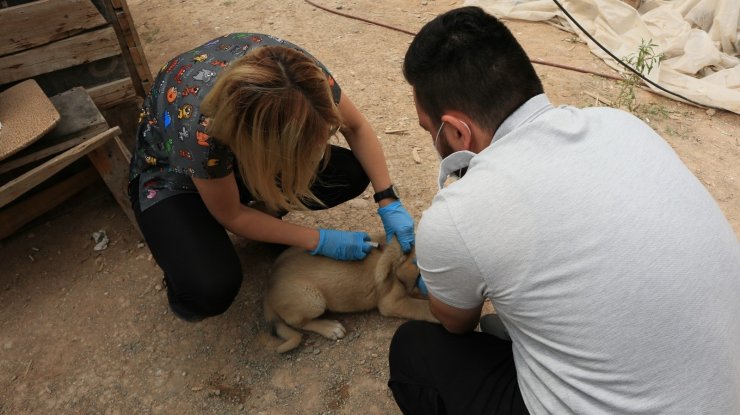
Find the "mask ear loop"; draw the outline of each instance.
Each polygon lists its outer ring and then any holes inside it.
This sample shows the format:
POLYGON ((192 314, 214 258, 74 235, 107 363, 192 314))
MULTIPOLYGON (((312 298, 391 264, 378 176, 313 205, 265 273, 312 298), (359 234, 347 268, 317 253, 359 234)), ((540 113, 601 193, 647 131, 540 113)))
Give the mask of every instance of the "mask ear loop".
POLYGON ((443 120, 435 136, 433 144, 434 144, 435 150, 437 147, 437 142, 440 134, 445 123, 443 120))
POLYGON ((471 136, 472 136, 472 131, 468 125, 463 121, 462 120, 458 120, 459 122, 463 124, 468 131, 471 136))

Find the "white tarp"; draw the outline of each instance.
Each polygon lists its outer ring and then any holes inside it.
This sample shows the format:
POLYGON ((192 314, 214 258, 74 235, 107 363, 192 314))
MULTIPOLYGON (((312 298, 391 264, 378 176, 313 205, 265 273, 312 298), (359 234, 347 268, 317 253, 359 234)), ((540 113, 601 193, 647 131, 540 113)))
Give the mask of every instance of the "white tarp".
MULTIPOLYGON (((655 53, 664 53, 665 59, 651 71, 649 78, 665 88, 702 104, 740 113, 740 0, 645 0, 638 11, 619 0, 559 0, 564 8, 596 39, 620 59, 637 53, 641 42, 651 40, 656 46, 655 53)), ((575 33, 588 44, 592 52, 614 68, 623 71, 622 67, 582 33, 561 11, 552 0, 466 0, 465 5, 475 5, 498 17, 534 21, 548 21, 575 33)), ((656 92, 675 99, 675 97, 651 87, 656 92)))

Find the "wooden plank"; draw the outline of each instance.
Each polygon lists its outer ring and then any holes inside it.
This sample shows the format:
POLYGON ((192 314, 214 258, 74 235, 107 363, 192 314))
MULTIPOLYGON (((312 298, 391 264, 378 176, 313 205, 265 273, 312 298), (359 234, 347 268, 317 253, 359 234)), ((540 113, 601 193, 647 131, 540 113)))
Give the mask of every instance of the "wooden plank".
POLYGON ((79 144, 87 138, 81 137, 79 138, 71 139, 43 149, 28 155, 21 157, 9 159, 11 161, 0 164, 0 174, 7 172, 26 165, 43 159, 66 150, 79 144))
POLYGON ((87 89, 87 92, 90 96, 97 107, 101 109, 106 109, 112 107, 125 101, 129 101, 137 96, 132 80, 130 77, 100 85, 95 86, 87 89))
POLYGON ((128 197, 129 167, 130 154, 118 137, 113 138, 115 139, 88 153, 89 158, 108 187, 116 201, 137 230, 138 226, 128 197))
POLYGON ((105 19, 89 0, 41 0, 0 10, 0 39, 4 39, 0 44, 0 56, 21 51, 46 44, 69 37, 85 30, 105 25, 105 19))
POLYGON ((116 126, 105 131, 69 150, 40 165, 7 183, 0 188, 0 207, 4 206, 16 199, 23 194, 40 183, 44 181, 65 167, 94 149, 104 144, 110 139, 115 136, 120 135, 121 131, 119 127, 116 126))
POLYGON ((86 169, 58 183, 51 187, 29 197, 17 203, 0 210, 0 240, 1 240, 11 235, 26 224, 57 206, 84 188, 99 180, 99 176, 94 168, 91 166, 86 169))
POLYGON ((73 147, 93 137, 108 128, 107 124, 90 126, 82 130, 72 138, 56 140, 51 139, 51 135, 46 137, 39 144, 29 148, 33 152, 22 152, 20 156, 16 155, 10 158, 6 162, 0 163, 0 174, 2 174, 54 155, 73 147), (48 145, 47 142, 52 143, 58 144, 48 145))
MULTIPOLYGON (((9 158, 0 162, 0 176, 4 173, 23 166, 52 156, 94 136, 99 133, 108 129, 108 123, 84 88, 76 87, 50 98, 51 102, 61 116, 61 120, 50 132, 28 147, 9 158)), ((16 177, 0 177, 0 183, 16 177)))
POLYGON ((118 32, 121 39, 121 47, 124 51, 123 55, 127 57, 127 62, 136 68, 129 71, 135 72, 136 76, 132 73, 132 78, 138 94, 143 97, 148 93, 153 83, 153 79, 144 51, 143 46, 132 18, 126 0, 105 0, 108 9, 115 17, 115 22, 112 22, 118 32), (130 56, 135 53, 137 56, 130 56))
POLYGON ((131 54, 132 60, 136 68, 137 73, 147 94, 150 91, 153 81, 151 77, 151 73, 148 68, 144 54, 143 50, 138 47, 130 47, 129 50, 131 54))
POLYGON ((0 84, 7 83, 54 71, 120 54, 121 52, 115 30, 110 26, 105 28, 85 33, 29 50, 0 58, 0 84))
POLYGON ((48 96, 52 96, 69 90, 75 87, 91 88, 95 86, 104 84, 129 77, 127 65, 122 55, 116 55, 111 57, 105 58, 79 65, 77 65, 48 73, 41 74, 33 77, 39 84, 48 96))
POLYGON ((59 137, 67 138, 73 135, 77 135, 90 128, 97 129, 96 133, 107 129, 107 122, 83 87, 77 87, 56 95, 49 98, 62 116, 61 122, 42 140, 59 137))

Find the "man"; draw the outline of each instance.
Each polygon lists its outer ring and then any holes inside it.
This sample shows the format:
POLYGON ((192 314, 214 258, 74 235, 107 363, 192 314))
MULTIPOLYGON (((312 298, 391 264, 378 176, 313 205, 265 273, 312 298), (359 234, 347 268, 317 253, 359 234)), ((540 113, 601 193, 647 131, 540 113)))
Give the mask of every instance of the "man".
POLYGON ((430 296, 430 308, 443 325, 412 321, 400 326, 390 346, 390 389, 404 414, 580 413, 585 414, 685 413, 740 414, 740 247, 734 232, 711 196, 658 134, 631 114, 608 108, 552 107, 523 49, 503 24, 477 7, 466 7, 443 14, 424 26, 411 44, 405 58, 404 75, 413 88, 420 125, 430 133, 442 160, 439 191, 417 229, 417 259, 430 296), (485 333, 475 332, 485 298, 491 299, 510 341, 485 333), (452 172, 465 176, 443 189, 443 183, 452 172))

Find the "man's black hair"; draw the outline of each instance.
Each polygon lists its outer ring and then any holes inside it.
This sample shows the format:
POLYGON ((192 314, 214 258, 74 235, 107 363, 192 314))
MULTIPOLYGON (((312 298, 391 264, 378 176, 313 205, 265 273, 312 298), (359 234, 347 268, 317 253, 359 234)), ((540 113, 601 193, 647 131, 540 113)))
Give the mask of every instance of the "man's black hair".
POLYGON ((439 119, 445 111, 455 110, 465 113, 476 121, 481 127, 493 131, 515 110, 530 98, 543 92, 543 87, 526 53, 511 33, 501 22, 478 7, 462 7, 442 14, 425 25, 413 40, 405 56, 403 72, 406 79, 414 89, 418 105, 439 125, 439 119))

